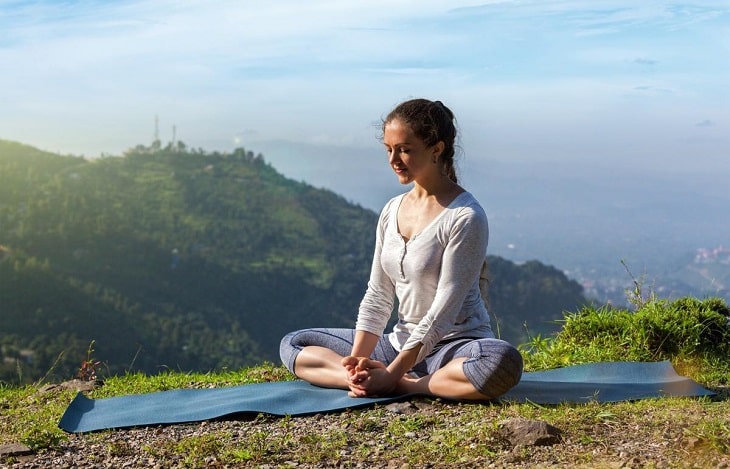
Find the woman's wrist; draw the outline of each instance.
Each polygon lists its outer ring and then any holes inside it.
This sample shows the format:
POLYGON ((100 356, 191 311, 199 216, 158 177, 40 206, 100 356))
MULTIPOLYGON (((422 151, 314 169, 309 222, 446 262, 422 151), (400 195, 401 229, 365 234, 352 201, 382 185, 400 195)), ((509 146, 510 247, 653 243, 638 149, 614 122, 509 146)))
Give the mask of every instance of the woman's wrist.
POLYGON ((389 372, 395 377, 396 383, 408 372, 409 372, 416 363, 421 348, 421 344, 419 344, 415 347, 407 350, 402 350, 391 364, 387 367, 389 372))

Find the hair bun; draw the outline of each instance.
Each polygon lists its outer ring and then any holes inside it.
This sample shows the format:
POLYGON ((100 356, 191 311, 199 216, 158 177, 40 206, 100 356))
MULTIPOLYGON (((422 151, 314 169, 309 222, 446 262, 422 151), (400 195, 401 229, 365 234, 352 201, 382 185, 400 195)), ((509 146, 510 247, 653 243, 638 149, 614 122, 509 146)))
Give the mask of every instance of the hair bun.
POLYGON ((445 105, 439 100, 433 102, 435 105, 441 108, 446 112, 449 117, 449 118, 453 120, 454 116, 453 112, 445 105))

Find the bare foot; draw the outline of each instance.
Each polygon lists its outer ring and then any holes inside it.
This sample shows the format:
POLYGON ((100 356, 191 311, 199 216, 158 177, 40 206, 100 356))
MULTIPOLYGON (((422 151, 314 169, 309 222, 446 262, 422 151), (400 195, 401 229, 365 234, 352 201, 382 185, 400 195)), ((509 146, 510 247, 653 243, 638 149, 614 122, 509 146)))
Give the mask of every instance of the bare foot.
POLYGON ((413 377, 406 375, 404 375, 398 382, 394 391, 398 394, 417 394, 422 392, 423 383, 422 382, 423 378, 413 377))

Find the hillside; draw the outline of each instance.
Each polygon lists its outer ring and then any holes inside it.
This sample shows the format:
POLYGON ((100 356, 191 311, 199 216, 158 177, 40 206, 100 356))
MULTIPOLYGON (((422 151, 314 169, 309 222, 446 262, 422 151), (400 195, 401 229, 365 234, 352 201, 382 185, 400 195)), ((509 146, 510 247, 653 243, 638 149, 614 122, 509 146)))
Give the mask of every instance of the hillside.
MULTIPOLYGON (((94 356, 103 361, 110 375, 132 369, 152 373, 165 369, 200 370, 231 368, 278 360, 278 341, 285 332, 305 326, 351 326, 367 280, 377 214, 351 203, 334 193, 283 177, 260 155, 240 149, 228 154, 187 149, 182 143, 134 147, 122 156, 91 160, 47 153, 22 144, 0 140, 0 381, 30 381, 51 371, 51 376, 67 377, 75 371, 93 343, 94 356)), ((533 261, 520 266, 492 256, 491 305, 503 337, 516 342, 524 341, 524 322, 532 333, 558 329, 551 321, 584 302, 580 286, 555 269, 533 261)))

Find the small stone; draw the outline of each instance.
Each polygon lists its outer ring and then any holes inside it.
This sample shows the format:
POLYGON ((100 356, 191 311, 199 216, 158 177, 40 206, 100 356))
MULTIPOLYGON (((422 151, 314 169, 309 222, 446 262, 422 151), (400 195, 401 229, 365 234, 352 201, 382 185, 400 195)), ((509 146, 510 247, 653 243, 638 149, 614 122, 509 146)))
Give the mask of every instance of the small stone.
POLYGON ((25 456, 33 454, 33 452, 31 448, 25 445, 18 443, 13 443, 9 444, 0 445, 0 457, 12 457, 25 456))
POLYGON ((522 446, 549 446, 561 442, 561 431, 557 428, 542 421, 537 420, 519 419, 511 419, 501 423, 503 436, 515 447, 522 446))
POLYGON ((397 414, 412 414, 419 410, 413 403, 409 402, 396 402, 385 406, 385 409, 390 412, 397 414))
POLYGON ((84 380, 74 379, 58 384, 51 384, 41 387, 38 392, 42 394, 53 392, 59 390, 71 390, 79 392, 88 392, 98 388, 104 384, 102 380, 98 379, 94 380, 84 380))
POLYGON ((701 443, 700 439, 699 439, 695 437, 689 437, 687 440, 686 445, 689 449, 694 449, 701 445, 699 444, 701 443))

